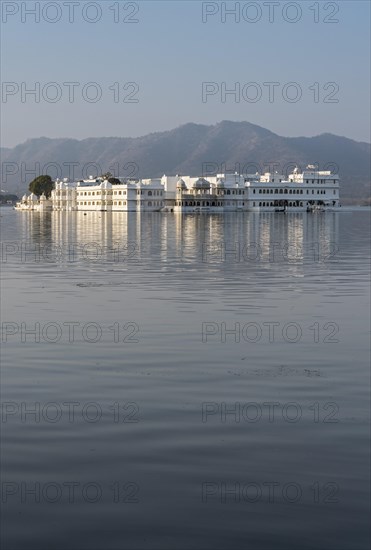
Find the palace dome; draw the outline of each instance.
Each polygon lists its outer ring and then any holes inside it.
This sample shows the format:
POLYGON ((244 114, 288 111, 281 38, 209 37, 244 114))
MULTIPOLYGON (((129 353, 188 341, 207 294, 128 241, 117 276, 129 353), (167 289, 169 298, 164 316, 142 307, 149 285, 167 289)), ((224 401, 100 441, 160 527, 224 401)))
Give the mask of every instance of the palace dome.
POLYGON ((183 179, 181 178, 179 178, 178 182, 177 180, 177 185, 176 185, 178 189, 187 189, 187 187, 183 179))
POLYGON ((206 189, 210 188, 210 184, 206 179, 202 178, 198 178, 194 183, 193 186, 194 188, 199 189, 203 188, 206 189))

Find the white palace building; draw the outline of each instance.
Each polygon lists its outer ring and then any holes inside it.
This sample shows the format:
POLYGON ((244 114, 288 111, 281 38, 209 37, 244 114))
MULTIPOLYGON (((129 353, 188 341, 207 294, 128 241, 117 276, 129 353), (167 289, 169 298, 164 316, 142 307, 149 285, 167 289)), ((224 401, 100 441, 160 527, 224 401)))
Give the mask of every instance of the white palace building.
POLYGON ((175 176, 165 176, 161 178, 137 180, 119 179, 120 183, 111 183, 103 178, 90 178, 86 180, 71 182, 66 179, 56 181, 49 200, 43 195, 39 198, 34 195, 24 196, 15 208, 19 210, 48 211, 101 211, 114 212, 118 211, 152 212, 156 211, 189 213, 196 212, 265 211, 309 211, 335 209, 339 208, 339 176, 328 171, 317 171, 313 165, 309 165, 301 174, 297 168, 286 178, 281 174, 268 172, 262 175, 219 174, 207 177, 175 176))

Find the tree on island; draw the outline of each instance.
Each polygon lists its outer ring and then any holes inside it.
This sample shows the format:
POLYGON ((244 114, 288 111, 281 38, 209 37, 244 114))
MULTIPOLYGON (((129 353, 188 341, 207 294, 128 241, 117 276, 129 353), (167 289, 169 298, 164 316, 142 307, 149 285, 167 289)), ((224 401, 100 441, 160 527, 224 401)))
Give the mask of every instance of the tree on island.
POLYGON ((119 179, 114 177, 113 176, 111 172, 107 172, 107 173, 101 175, 102 179, 106 180, 113 185, 117 185, 121 183, 119 179))
POLYGON ((39 197, 43 194, 49 199, 51 192, 54 188, 54 183, 49 175, 40 175, 33 180, 29 185, 29 192, 33 193, 39 197))

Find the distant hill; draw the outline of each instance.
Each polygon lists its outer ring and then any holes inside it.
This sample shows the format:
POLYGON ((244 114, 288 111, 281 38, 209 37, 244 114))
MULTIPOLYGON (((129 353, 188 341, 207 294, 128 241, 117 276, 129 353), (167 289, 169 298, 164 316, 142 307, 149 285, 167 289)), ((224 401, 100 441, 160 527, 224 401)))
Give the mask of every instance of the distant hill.
POLYGON ((11 203, 13 204, 19 200, 19 198, 18 196, 14 194, 0 193, 0 205, 5 205, 11 203))
POLYGON ((74 173, 76 178, 96 173, 93 165, 86 167, 87 163, 97 163, 103 172, 111 171, 115 175, 140 178, 179 174, 200 175, 205 174, 205 164, 215 163, 214 167, 220 169, 223 162, 230 171, 256 172, 256 168, 265 169, 277 162, 277 169, 297 164, 300 168, 317 163, 320 169, 338 167, 341 180, 341 198, 366 199, 370 197, 370 161, 371 145, 331 134, 324 134, 309 138, 303 137, 289 138, 280 136, 266 129, 247 122, 224 121, 212 126, 189 123, 169 131, 154 133, 138 138, 109 137, 78 140, 65 138, 51 139, 43 137, 29 140, 13 148, 1 148, 2 174, 2 190, 23 194, 32 178, 41 173, 48 173, 55 178, 57 174, 55 163, 60 167, 60 176, 65 177, 71 175, 67 164, 77 163, 74 173), (36 168, 37 174, 31 174, 36 168))

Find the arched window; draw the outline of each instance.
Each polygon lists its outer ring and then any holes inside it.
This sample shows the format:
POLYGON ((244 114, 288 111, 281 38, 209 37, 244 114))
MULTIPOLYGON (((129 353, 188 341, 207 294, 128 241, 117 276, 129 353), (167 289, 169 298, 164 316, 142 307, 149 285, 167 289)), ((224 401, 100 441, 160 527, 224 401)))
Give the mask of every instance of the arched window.
POLYGON ((148 196, 152 196, 152 191, 148 191, 148 196))

